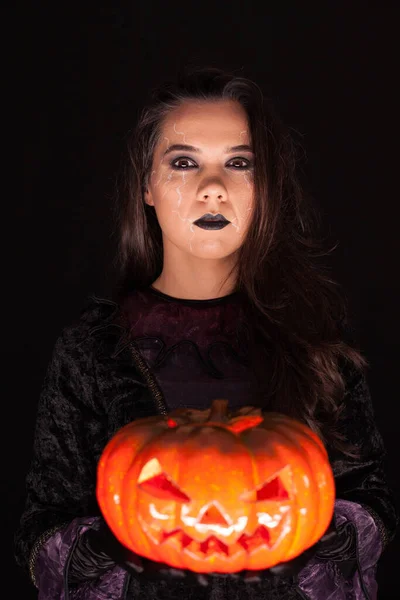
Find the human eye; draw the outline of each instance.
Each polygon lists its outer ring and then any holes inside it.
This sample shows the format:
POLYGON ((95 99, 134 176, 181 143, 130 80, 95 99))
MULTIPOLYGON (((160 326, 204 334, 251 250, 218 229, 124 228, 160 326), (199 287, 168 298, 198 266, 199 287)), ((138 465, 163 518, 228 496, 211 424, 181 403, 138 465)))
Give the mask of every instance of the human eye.
POLYGON ((196 163, 191 159, 187 157, 178 157, 174 159, 173 159, 170 164, 173 169, 180 170, 187 170, 192 169, 197 167, 196 163))
POLYGON ((244 170, 252 168, 253 164, 251 160, 241 157, 236 157, 232 159, 227 163, 227 166, 234 169, 235 170, 244 170))

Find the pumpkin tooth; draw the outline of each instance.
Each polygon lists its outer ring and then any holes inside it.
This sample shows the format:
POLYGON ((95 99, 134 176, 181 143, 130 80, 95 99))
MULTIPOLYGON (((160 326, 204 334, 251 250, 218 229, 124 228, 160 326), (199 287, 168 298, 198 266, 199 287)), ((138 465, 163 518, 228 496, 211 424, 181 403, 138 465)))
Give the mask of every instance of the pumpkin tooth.
POLYGON ((199 543, 192 539, 191 539, 189 543, 185 546, 185 550, 186 550, 190 553, 194 554, 197 558, 199 551, 199 543))
POLYGON ((238 542, 232 544, 228 547, 228 551, 229 557, 235 557, 235 555, 239 553, 243 553, 244 548, 243 545, 238 542))
POLYGON ((270 532, 267 528, 262 525, 256 529, 253 535, 249 536, 244 534, 238 539, 238 543, 250 553, 255 549, 263 545, 271 546, 270 532))
POLYGON ((193 541, 192 538, 179 529, 176 529, 170 532, 163 532, 163 536, 160 543, 162 543, 168 540, 176 545, 179 544, 180 548, 184 548, 190 544, 193 541))
POLYGON ((168 540, 172 538, 178 539, 180 538, 182 534, 181 530, 177 529, 174 530, 170 532, 162 532, 160 543, 163 543, 168 540))
POLYGON ((200 544, 200 548, 201 552, 202 552, 208 556, 212 554, 222 554, 229 555, 228 546, 224 543, 216 538, 215 536, 212 536, 200 544))
POLYGON ((168 533, 164 533, 161 543, 167 542, 169 547, 174 548, 179 552, 184 548, 191 542, 191 538, 182 532, 182 531, 178 529, 168 533))
POLYGON ((182 548, 186 548, 192 542, 192 538, 183 532, 182 533, 181 541, 182 547, 182 548))

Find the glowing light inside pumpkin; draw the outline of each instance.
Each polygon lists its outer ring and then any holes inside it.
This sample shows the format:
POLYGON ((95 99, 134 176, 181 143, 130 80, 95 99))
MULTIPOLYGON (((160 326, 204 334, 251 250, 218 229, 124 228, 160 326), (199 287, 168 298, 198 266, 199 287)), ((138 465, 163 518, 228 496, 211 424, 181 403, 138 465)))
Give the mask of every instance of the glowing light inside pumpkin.
POLYGON ((205 524, 212 524, 216 525, 229 526, 229 524, 225 518, 222 513, 215 505, 216 504, 211 504, 204 513, 198 523, 205 524))
MULTIPOLYGON (((266 527, 270 530, 275 528, 282 523, 282 514, 276 514, 272 515, 265 512, 261 512, 257 514, 258 522, 262 525, 266 527)), ((278 511, 282 513, 286 511, 278 511)), ((287 508, 289 507, 284 507, 287 508)))
POLYGON ((138 478, 138 485, 145 481, 162 473, 162 468, 157 458, 153 458, 144 465, 138 478))
POLYGON ((201 523, 201 517, 189 515, 190 507, 187 505, 183 505, 181 511, 181 520, 186 527, 193 527, 198 532, 202 534, 212 531, 222 537, 228 537, 234 532, 240 533, 244 531, 248 524, 248 516, 240 516, 235 522, 228 526, 215 523, 201 523))
MULTIPOLYGON (((183 550, 187 548, 190 552, 201 553, 207 556, 214 554, 224 554, 229 557, 230 547, 217 537, 212 535, 202 542, 198 542, 192 538, 180 529, 176 529, 170 532, 162 532, 160 535, 160 540, 156 543, 161 544, 171 542, 175 547, 179 547, 183 550)), ((246 552, 251 553, 263 545, 269 547, 271 544, 270 532, 263 525, 259 525, 253 535, 242 534, 239 538, 237 542, 246 552)))
POLYGON ((170 518, 168 514, 164 514, 159 512, 156 507, 153 503, 150 503, 149 506, 149 511, 152 517, 158 520, 167 520, 170 518))

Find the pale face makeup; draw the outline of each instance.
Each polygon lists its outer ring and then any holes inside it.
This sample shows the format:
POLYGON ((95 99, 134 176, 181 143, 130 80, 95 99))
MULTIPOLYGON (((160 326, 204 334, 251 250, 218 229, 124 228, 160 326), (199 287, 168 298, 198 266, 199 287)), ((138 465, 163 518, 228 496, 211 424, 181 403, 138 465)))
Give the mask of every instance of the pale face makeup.
POLYGON ((175 260, 188 258, 224 260, 235 255, 245 239, 254 206, 253 181, 253 170, 254 156, 252 151, 246 113, 239 103, 229 100, 214 101, 187 101, 169 113, 163 124, 160 138, 155 150, 151 174, 145 196, 146 203, 154 207, 162 232, 165 258, 172 253, 175 260), (202 229, 193 222, 205 215, 223 215, 230 223, 220 229, 202 229))

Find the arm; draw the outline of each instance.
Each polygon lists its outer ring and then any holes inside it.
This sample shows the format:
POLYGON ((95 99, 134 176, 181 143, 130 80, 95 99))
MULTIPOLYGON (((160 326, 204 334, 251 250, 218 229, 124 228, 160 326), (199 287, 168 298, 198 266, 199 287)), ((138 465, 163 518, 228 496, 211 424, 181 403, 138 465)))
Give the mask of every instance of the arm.
POLYGON ((338 453, 331 453, 330 458, 336 482, 336 494, 338 499, 359 504, 371 515, 379 533, 382 549, 392 540, 395 534, 398 517, 396 511, 394 495, 387 483, 385 474, 386 462, 386 453, 382 437, 376 425, 371 397, 365 375, 359 372, 351 372, 347 378, 347 390, 344 401, 344 409, 340 421, 340 430, 347 440, 356 445, 360 454, 359 458, 350 458, 338 453))
POLYGON ((56 343, 39 402, 34 439, 33 457, 26 482, 27 490, 26 504, 15 539, 16 560, 23 569, 29 572, 33 581, 37 586, 42 573, 47 579, 52 577, 57 566, 53 557, 58 557, 62 563, 67 557, 68 551, 82 527, 92 522, 86 519, 99 514, 94 492, 95 488, 97 460, 106 441, 105 416, 94 400, 95 382, 92 365, 92 354, 87 350, 77 327, 65 331, 56 343))

